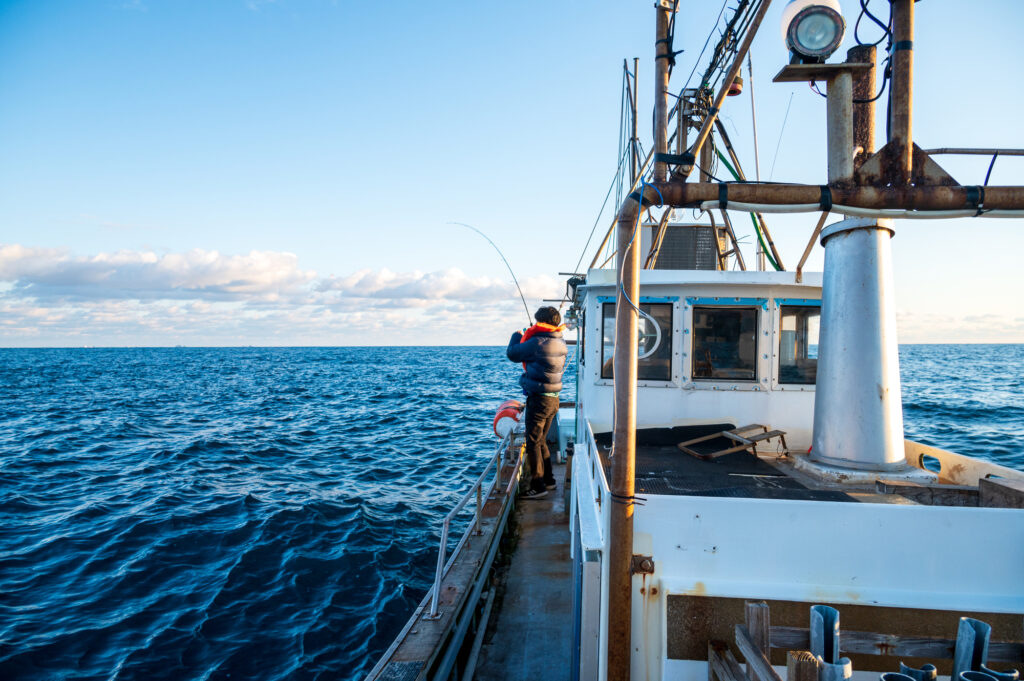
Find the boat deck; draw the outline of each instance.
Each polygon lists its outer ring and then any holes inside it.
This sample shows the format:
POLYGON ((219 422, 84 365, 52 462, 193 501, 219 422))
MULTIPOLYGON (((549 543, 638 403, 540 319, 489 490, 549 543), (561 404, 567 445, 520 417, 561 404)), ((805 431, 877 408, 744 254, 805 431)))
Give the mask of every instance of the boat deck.
POLYGON ((559 486, 543 499, 517 501, 518 544, 506 577, 504 598, 497 619, 494 638, 482 646, 475 678, 481 681, 525 681, 529 680, 560 681, 569 680, 573 634, 571 561, 569 555, 569 520, 565 506, 564 483, 565 466, 555 464, 554 471, 559 486))
MULTIPOLYGON (((698 459, 679 450, 676 445, 681 442, 730 428, 729 423, 706 427, 651 428, 637 431, 635 482, 635 493, 677 496, 704 496, 854 502, 859 500, 841 491, 809 486, 809 481, 796 479, 791 471, 774 465, 745 451, 734 452, 711 460, 698 459)), ((727 448, 736 444, 723 437, 696 444, 691 448, 701 453, 708 453, 727 448)), ((595 434, 595 440, 602 453, 609 452, 612 433, 595 434)), ((607 476, 611 476, 609 459, 603 456, 607 476)))

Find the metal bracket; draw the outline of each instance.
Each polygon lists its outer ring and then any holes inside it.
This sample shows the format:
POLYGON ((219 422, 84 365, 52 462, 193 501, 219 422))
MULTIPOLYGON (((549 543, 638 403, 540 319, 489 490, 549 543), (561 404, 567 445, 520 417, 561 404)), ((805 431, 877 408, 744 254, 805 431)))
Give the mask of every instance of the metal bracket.
POLYGON ((639 554, 631 556, 631 574, 654 574, 655 566, 652 556, 638 555, 639 554))

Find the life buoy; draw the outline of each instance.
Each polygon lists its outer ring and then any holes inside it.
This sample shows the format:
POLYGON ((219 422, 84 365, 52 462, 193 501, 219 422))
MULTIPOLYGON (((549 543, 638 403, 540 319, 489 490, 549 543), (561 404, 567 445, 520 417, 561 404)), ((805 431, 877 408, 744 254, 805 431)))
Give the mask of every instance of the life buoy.
POLYGON ((523 407, 522 403, 513 399, 504 401, 498 408, 493 423, 493 429, 496 436, 500 438, 506 437, 515 427, 518 423, 522 413, 523 407))

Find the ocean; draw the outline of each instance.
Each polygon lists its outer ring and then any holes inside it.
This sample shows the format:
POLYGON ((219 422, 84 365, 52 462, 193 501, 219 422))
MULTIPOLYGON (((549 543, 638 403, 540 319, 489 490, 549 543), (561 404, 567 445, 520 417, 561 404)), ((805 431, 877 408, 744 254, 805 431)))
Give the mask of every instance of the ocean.
MULTIPOLYGON (((0 680, 108 679, 360 679, 389 644, 432 582, 441 519, 493 453, 492 417, 497 403, 517 395, 518 368, 492 347, 310 348, 0 349, 0 680)), ((906 429, 909 438, 1024 469, 1024 345, 933 345, 900 347, 906 429)), ((562 397, 574 398, 569 384, 562 397)))

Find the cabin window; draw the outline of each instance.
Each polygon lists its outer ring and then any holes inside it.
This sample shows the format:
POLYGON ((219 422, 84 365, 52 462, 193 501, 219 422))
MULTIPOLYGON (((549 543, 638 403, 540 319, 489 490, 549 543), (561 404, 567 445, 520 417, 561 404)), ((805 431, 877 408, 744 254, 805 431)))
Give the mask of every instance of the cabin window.
POLYGON ((756 381, 757 336, 758 308, 734 307, 723 308, 694 306, 693 311, 693 380, 756 381))
POLYGON ((779 384, 815 384, 820 320, 820 308, 815 306, 791 306, 781 305, 780 314, 779 384))
MULTIPOLYGON (((638 318, 638 380, 671 381, 672 336, 672 303, 647 303, 641 302, 639 308, 642 313, 638 318)), ((615 303, 603 303, 603 332, 601 378, 609 379, 613 377, 613 365, 615 326, 615 303)))

